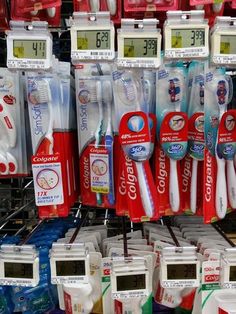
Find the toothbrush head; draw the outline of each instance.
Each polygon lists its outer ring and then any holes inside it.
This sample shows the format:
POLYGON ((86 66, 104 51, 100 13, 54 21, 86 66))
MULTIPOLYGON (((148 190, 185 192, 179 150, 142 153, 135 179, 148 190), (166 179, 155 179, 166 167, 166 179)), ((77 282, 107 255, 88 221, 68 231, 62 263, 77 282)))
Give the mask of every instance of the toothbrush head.
POLYGON ((137 90, 135 84, 131 78, 127 78, 129 79, 122 79, 124 90, 124 91, 126 98, 129 102, 133 102, 137 100, 137 90))
POLYGON ((105 81, 103 84, 103 91, 104 91, 103 95, 103 99, 106 104, 111 103, 112 103, 113 98, 112 87, 111 82, 109 81, 105 81))
POLYGON ((36 82, 37 86, 37 93, 36 97, 37 103, 41 103, 40 104, 44 103, 48 103, 52 101, 51 90, 49 84, 49 82, 45 80, 40 80, 36 82))
POLYGON ((227 102, 227 88, 226 81, 224 80, 220 80, 217 85, 217 101, 218 105, 225 105, 227 102))
POLYGON ((180 101, 180 82, 178 78, 174 78, 169 80, 169 87, 168 91, 170 98, 171 103, 175 103, 180 101))

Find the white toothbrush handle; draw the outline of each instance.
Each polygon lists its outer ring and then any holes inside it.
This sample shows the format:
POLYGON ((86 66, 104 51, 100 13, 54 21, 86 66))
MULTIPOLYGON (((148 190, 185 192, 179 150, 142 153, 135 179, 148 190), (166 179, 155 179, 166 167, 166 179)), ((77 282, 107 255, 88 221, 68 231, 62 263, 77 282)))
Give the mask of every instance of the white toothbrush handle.
POLYGON ((135 162, 136 168, 137 169, 138 181, 143 207, 145 211, 146 216, 151 218, 154 214, 153 202, 152 201, 150 191, 143 166, 143 163, 141 162, 135 162))
POLYGON ((226 161, 227 173, 227 184, 228 192, 229 202, 232 208, 236 209, 236 175, 234 165, 234 161, 232 160, 228 160, 226 161))
POLYGON ((4 126, 7 131, 7 134, 9 143, 8 143, 10 147, 15 147, 16 143, 16 129, 15 122, 8 108, 7 109, 7 105, 5 105, 3 106, 0 102, 0 120, 4 126))
POLYGON ((116 1, 117 0, 107 0, 107 6, 109 11, 112 16, 116 15, 117 8, 116 1))
POLYGON ((222 158, 222 159, 218 157, 217 152, 216 154, 217 170, 216 189, 216 210, 217 216, 221 219, 223 219, 225 217, 227 209, 227 187, 226 183, 225 166, 225 159, 222 158))
POLYGON ((198 164, 198 160, 194 158, 193 157, 192 168, 191 180, 190 193, 190 208, 192 212, 193 213, 195 214, 196 213, 197 205, 197 178, 198 164))
POLYGON ((100 0, 90 0, 90 6, 91 12, 99 12, 100 10, 100 0))
POLYGON ((180 203, 179 186, 178 178, 177 165, 177 161, 171 158, 170 159, 170 174, 169 191, 169 195, 170 205, 173 212, 178 212, 180 207, 180 203))

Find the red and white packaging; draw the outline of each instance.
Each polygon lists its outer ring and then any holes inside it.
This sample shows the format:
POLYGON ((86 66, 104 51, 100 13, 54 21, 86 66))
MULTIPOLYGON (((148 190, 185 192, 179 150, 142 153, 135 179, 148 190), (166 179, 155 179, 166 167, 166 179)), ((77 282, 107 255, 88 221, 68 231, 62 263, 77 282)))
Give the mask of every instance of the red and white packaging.
POLYGON ((39 9, 42 7, 39 5, 38 9, 30 11, 26 11, 22 10, 22 12, 19 8, 19 4, 23 4, 20 0, 12 0, 11 3, 11 19, 16 20, 23 20, 27 22, 36 21, 47 21, 50 26, 58 26, 60 25, 61 17, 61 5, 50 7, 48 7, 44 9, 39 9))
POLYGON ((95 13, 101 11, 109 11, 111 15, 111 18, 115 25, 119 25, 121 20, 122 14, 122 4, 121 0, 100 0, 96 1, 92 0, 82 0, 84 1, 78 0, 74 0, 74 11, 77 12, 77 11, 84 12, 93 12, 95 13), (99 4, 97 8, 97 3, 99 4))
POLYGON ((0 29, 4 30, 8 28, 9 24, 8 18, 9 19, 7 7, 7 3, 6 0, 2 0, 0 3, 0 29))

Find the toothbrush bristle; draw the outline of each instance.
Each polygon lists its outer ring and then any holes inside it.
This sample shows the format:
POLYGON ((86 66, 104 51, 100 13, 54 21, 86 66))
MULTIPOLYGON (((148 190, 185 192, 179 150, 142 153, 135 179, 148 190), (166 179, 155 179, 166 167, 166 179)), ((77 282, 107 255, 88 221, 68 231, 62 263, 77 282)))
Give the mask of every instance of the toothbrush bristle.
POLYGON ((37 99, 38 103, 47 103, 51 101, 51 94, 50 87, 48 83, 48 82, 41 80, 37 82, 37 92, 38 90, 37 99))
POLYGON ((127 100, 131 101, 135 101, 136 99, 136 91, 134 83, 130 80, 125 80, 124 83, 124 87, 125 93, 127 100))

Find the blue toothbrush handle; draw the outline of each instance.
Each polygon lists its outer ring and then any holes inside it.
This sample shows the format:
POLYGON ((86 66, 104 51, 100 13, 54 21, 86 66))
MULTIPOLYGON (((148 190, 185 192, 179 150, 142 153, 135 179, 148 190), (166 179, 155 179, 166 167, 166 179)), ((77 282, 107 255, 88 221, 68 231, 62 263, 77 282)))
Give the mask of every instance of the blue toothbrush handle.
POLYGON ((114 190, 113 173, 113 141, 114 143, 113 136, 111 135, 106 135, 105 138, 105 146, 108 151, 109 169, 109 189, 108 200, 111 205, 114 205, 115 203, 114 190))

